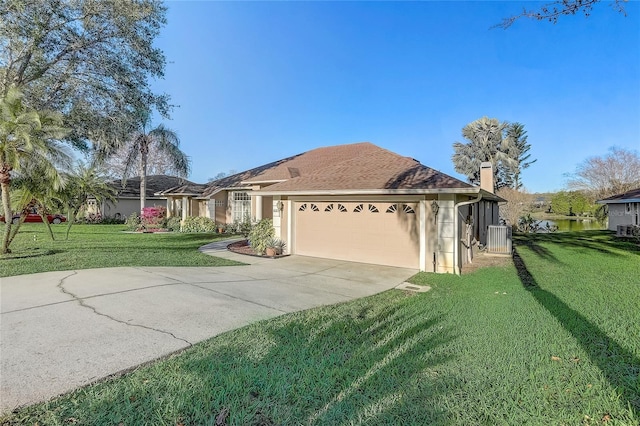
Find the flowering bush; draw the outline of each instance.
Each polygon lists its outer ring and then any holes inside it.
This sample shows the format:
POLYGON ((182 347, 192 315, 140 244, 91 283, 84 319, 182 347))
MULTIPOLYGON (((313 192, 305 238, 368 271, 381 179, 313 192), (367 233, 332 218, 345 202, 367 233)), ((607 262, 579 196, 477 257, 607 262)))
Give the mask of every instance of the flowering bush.
POLYGON ((146 207, 142 209, 142 218, 141 216, 142 223, 145 228, 160 228, 164 227, 166 218, 166 208, 161 206, 156 206, 152 207, 146 207))

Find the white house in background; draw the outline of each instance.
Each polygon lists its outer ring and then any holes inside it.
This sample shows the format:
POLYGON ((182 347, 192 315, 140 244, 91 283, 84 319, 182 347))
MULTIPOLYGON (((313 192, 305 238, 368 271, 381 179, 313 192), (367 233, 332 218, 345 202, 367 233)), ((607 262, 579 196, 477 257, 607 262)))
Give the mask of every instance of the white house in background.
POLYGON ((272 218, 277 237, 285 241, 289 253, 318 257, 419 269, 426 271, 458 273, 462 265, 469 261, 466 241, 474 239, 486 245, 488 225, 498 225, 498 201, 505 201, 493 193, 493 174, 491 168, 481 170, 482 186, 474 186, 423 165, 414 159, 396 154, 368 142, 318 148, 211 182, 198 192, 200 186, 182 185, 160 192, 158 196, 167 198, 168 215, 173 216, 205 216, 219 223, 231 223, 247 216, 255 220, 272 218))
POLYGON ((639 188, 598 201, 599 204, 606 204, 608 207, 608 230, 617 231, 617 226, 622 225, 640 225, 640 188, 639 188))

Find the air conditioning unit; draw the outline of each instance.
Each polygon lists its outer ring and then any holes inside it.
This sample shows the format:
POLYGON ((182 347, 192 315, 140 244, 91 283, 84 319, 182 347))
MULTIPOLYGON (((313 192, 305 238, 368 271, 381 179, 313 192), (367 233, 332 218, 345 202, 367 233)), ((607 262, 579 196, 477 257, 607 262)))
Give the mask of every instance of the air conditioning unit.
POLYGON ((510 226, 488 225, 487 244, 487 252, 493 254, 497 254, 512 255, 512 232, 510 226))
POLYGON ((634 230, 639 229, 638 225, 617 225, 617 228, 616 237, 630 238, 634 236, 634 230))

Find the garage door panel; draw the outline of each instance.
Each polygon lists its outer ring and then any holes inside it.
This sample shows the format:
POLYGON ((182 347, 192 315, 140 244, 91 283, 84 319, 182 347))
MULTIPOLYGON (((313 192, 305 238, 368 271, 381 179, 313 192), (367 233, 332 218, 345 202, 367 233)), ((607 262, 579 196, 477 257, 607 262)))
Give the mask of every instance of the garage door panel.
POLYGON ((344 260, 414 268, 419 268, 419 255, 418 226, 416 218, 417 203, 343 202, 339 203, 333 202, 298 202, 296 206, 296 239, 295 246, 297 254, 344 260), (395 206, 392 212, 387 212, 390 206, 395 206), (415 213, 405 213, 406 209, 415 213))

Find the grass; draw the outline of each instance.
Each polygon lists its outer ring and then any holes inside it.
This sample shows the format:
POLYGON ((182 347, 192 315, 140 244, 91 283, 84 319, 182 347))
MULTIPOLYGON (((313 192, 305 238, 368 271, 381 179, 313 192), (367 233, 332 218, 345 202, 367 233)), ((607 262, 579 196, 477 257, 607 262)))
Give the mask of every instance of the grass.
POLYGON ((235 265, 239 263, 199 253, 197 248, 220 238, 218 234, 192 234, 168 233, 146 234, 124 233, 124 225, 73 225, 68 241, 63 239, 67 225, 51 225, 57 240, 51 241, 43 224, 28 224, 22 225, 19 233, 11 246, 12 252, 9 256, 0 256, 0 277, 51 271, 109 267, 138 266, 218 266, 235 265))
POLYGON ((607 232, 542 235, 518 239, 515 265, 489 268, 461 277, 420 273, 411 281, 432 286, 431 292, 415 294, 394 290, 344 304, 314 309, 261 322, 205 341, 176 356, 140 368, 121 377, 89 386, 48 402, 21 409, 3 419, 3 424, 170 425, 380 424, 477 425, 640 425, 640 253, 634 244, 614 242, 607 232))

